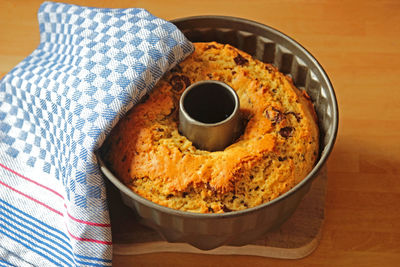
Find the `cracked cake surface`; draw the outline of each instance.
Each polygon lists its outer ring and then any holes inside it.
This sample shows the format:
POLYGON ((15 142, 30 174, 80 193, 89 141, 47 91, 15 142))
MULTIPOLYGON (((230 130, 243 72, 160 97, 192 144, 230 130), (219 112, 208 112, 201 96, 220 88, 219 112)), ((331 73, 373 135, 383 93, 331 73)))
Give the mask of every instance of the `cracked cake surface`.
POLYGON ((316 114, 310 99, 306 92, 296 88, 289 77, 281 73, 273 66, 254 59, 250 55, 227 44, 210 43, 194 43, 195 51, 181 63, 165 74, 145 100, 130 110, 127 114, 114 128, 103 146, 103 156, 106 164, 115 175, 127 186, 136 193, 158 204, 179 210, 206 213, 220 213, 245 209, 265 203, 285 193, 306 177, 313 167, 318 157, 319 137, 316 114), (220 151, 211 152, 198 149, 184 136, 178 132, 178 117, 179 99, 184 90, 191 84, 203 80, 216 80, 226 83, 236 91, 240 101, 240 112, 243 122, 243 133, 233 144, 220 151))

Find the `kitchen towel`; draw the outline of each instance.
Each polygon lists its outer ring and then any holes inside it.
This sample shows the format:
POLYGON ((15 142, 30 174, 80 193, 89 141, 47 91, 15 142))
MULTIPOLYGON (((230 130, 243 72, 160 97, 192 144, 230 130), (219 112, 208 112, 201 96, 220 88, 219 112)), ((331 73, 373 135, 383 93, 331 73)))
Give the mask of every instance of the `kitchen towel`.
POLYGON ((0 265, 31 266, 92 266, 112 264, 112 242, 109 215, 106 198, 105 184, 99 169, 95 153, 118 120, 154 86, 161 76, 193 51, 193 46, 173 24, 159 18, 140 8, 116 9, 93 8, 53 2, 43 2, 38 12, 40 43, 36 50, 6 75, 0 82, 0 265))

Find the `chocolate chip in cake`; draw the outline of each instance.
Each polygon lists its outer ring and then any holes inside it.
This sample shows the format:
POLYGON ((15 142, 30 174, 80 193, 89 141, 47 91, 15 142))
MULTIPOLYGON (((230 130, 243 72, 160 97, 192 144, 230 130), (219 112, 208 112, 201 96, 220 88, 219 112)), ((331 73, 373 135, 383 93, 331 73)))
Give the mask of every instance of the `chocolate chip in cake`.
POLYGON ((234 59, 235 63, 240 66, 244 65, 248 63, 248 60, 244 58, 241 54, 238 54, 234 59))
POLYGON ((238 198, 236 195, 233 195, 230 201, 232 204, 234 200, 238 198))
POLYGON ((179 75, 176 75, 172 76, 170 80, 169 81, 169 82, 171 85, 174 91, 180 92, 183 88, 183 84, 182 83, 179 75))
POLYGON ((223 211, 226 212, 231 212, 232 210, 225 205, 223 205, 222 208, 223 211))
POLYGON ((215 49, 217 47, 214 45, 209 45, 204 49, 207 50, 213 48, 215 49))
POLYGON ((265 112, 265 116, 269 119, 270 119, 273 126, 274 126, 280 122, 284 119, 284 114, 279 110, 273 107, 271 109, 267 109, 265 112))
POLYGON ((282 137, 287 138, 291 137, 292 135, 292 133, 294 129, 293 127, 287 126, 288 127, 284 127, 280 129, 279 133, 282 137))
POLYGON ((187 76, 183 75, 174 75, 170 78, 169 82, 171 85, 174 91, 179 92, 183 89, 187 87, 191 84, 190 80, 187 76))
POLYGON ((280 157, 279 155, 278 160, 279 161, 281 162, 286 160, 288 158, 286 157, 280 157))

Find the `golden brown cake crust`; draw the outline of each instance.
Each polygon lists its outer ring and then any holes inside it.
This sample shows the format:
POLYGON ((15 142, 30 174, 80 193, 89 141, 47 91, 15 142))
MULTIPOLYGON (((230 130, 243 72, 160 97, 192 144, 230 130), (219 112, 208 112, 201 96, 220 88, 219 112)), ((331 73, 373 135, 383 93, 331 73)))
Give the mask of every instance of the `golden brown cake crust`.
POLYGON ((253 207, 271 200, 284 193, 301 181, 312 170, 318 155, 318 130, 314 108, 306 93, 296 88, 288 77, 282 74, 273 66, 254 59, 249 55, 231 46, 213 42, 211 43, 195 43, 195 52, 163 77, 146 100, 132 109, 114 129, 104 145, 106 163, 116 175, 135 192, 156 203, 176 209, 197 212, 225 212, 253 207), (178 132, 178 117, 179 97, 189 84, 203 80, 217 80, 227 83, 236 91, 240 99, 241 113, 245 123, 244 132, 236 142, 221 151, 211 152, 197 149, 192 143, 178 132))

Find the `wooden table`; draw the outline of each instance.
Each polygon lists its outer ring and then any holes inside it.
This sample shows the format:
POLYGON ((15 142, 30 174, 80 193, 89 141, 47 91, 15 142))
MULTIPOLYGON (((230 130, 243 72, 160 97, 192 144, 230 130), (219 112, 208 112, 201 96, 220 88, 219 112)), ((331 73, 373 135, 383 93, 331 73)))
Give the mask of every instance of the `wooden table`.
MULTIPOLYGON (((144 7, 157 16, 168 19, 194 15, 215 14, 241 17, 264 23, 280 30, 304 45, 321 63, 329 75, 335 88, 340 108, 340 122, 339 133, 335 148, 328 162, 328 180, 325 223, 320 244, 314 253, 303 259, 294 261, 245 256, 216 256, 189 254, 163 253, 134 256, 114 256, 114 266, 268 266, 274 264, 281 266, 313 266, 317 265, 344 266, 398 266, 400 259, 400 94, 399 86, 400 68, 400 0, 368 1, 299 0, 267 1, 257 0, 251 1, 221 0, 185 1, 179 0, 157 1, 153 0, 77 1, 66 2, 97 7, 144 7)), ((33 51, 39 43, 38 28, 36 14, 41 1, 0 0, 0 78, 33 51)))

